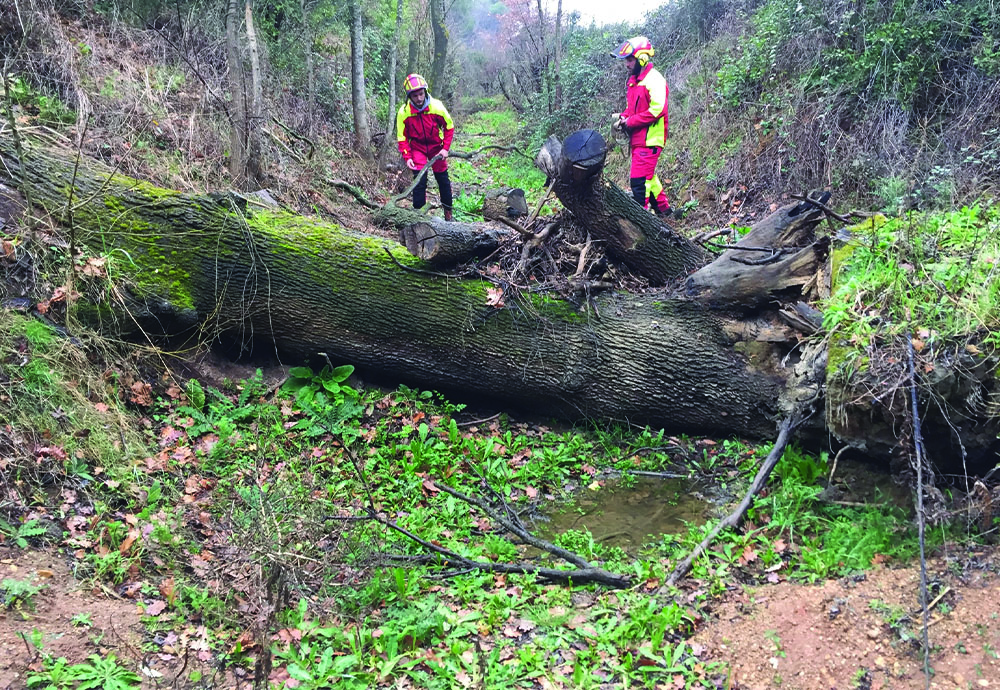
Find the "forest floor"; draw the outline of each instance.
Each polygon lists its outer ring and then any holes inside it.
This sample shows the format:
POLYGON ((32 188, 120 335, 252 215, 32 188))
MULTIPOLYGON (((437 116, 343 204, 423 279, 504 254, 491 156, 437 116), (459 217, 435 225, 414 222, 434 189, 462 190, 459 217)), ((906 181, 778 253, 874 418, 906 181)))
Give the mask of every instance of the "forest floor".
MULTIPOLYGON (((732 671, 727 687, 733 690, 817 690, 914 689, 926 687, 920 641, 919 566, 915 564, 900 568, 876 567, 862 575, 807 584, 787 582, 750 586, 735 585, 713 601, 689 642, 702 660, 724 662, 732 671)), ((195 636, 175 636, 152 654, 144 621, 144 607, 89 579, 79 581, 71 570, 73 559, 56 549, 26 550, 0 547, 0 579, 37 575, 45 587, 34 610, 0 612, 0 689, 24 689, 27 672, 43 669, 38 649, 27 641, 40 634, 48 654, 80 662, 92 654, 113 654, 131 667, 148 669, 143 687, 207 687, 187 680, 196 670, 216 688, 251 688, 253 679, 238 667, 220 673, 213 657, 195 636)), ((942 594, 931 611, 929 633, 933 689, 1000 688, 1000 578, 995 548, 953 558, 934 557, 928 564, 930 578, 942 594)), ((540 682, 538 688, 573 687, 540 682)), ((485 677, 483 688, 500 688, 485 677)))
MULTIPOLYGON (((921 638, 919 563, 889 564, 876 557, 870 569, 845 577, 822 579, 810 584, 792 581, 781 570, 750 585, 736 572, 719 580, 725 585, 705 597, 704 580, 683 580, 678 598, 683 605, 698 601, 696 621, 683 635, 691 654, 706 665, 715 662, 727 671, 705 687, 664 680, 649 688, 713 687, 740 690, 787 688, 798 690, 863 690, 925 687, 921 638)), ((20 548, 11 543, 0 546, 0 581, 34 582, 38 590, 25 601, 0 611, 0 690, 22 690, 30 676, 47 668, 43 656, 80 663, 94 655, 138 671, 143 688, 253 688, 253 673, 244 665, 227 663, 227 646, 209 626, 187 623, 168 630, 151 624, 150 597, 167 599, 166 580, 141 577, 118 585, 95 578, 81 553, 65 547, 20 548)), ((947 546, 935 548, 927 563, 931 602, 929 625, 931 689, 1000 688, 1000 556, 994 546, 962 548, 947 546)), ((253 376, 252 368, 211 355, 190 360, 185 372, 212 386, 253 376)), ((600 603, 613 606, 615 593, 573 588, 569 615, 584 617, 600 603)), ((621 681, 580 685, 568 681, 572 668, 517 685, 546 690, 581 687, 618 688, 621 681)), ((453 687, 509 688, 507 680, 492 681, 487 667, 477 683, 457 678, 453 687)), ((486 650, 505 643, 497 631, 479 633, 475 648, 486 650)), ((278 663, 270 678, 275 687, 297 687, 278 663)), ((282 368, 264 369, 264 383, 269 389, 287 373, 282 368)), ((654 597, 657 582, 636 583, 633 592, 654 597)), ((400 676, 394 684, 377 687, 422 688, 400 676)), ((431 589, 450 597, 446 580, 431 589)), ((495 586, 500 592, 508 584, 498 575, 495 586)), ((284 630, 273 633, 272 642, 280 643, 284 630)), ((185 577, 184 568, 175 573, 178 581, 185 577)))
MULTIPOLYGON (((919 566, 912 562, 901 567, 878 563, 862 574, 805 584, 775 576, 773 583, 746 585, 734 581, 703 601, 700 620, 684 635, 692 654, 705 663, 717 662, 727 669, 727 676, 714 681, 715 687, 742 690, 789 688, 800 690, 859 690, 925 687, 919 609, 919 566)), ((45 669, 42 653, 80 663, 92 655, 117 658, 124 666, 138 670, 143 687, 253 688, 253 673, 238 665, 227 666, 203 625, 150 638, 148 606, 89 576, 76 577, 77 558, 59 549, 25 549, 0 545, 0 579, 31 580, 41 586, 29 605, 0 610, 0 690, 24 689, 30 673, 45 669)), ((929 625, 931 688, 1000 688, 1000 560, 994 547, 974 552, 934 553, 928 564, 934 602, 929 625)), ((216 361, 208 368, 193 362, 185 375, 195 376, 208 386, 248 377, 254 372, 235 364, 216 361)), ((573 670, 566 666, 562 675, 533 680, 521 687, 552 688, 584 687, 568 682, 573 670)), ((366 226, 363 212, 351 206, 339 214, 357 228, 384 235, 386 231, 366 226)), ((457 680, 459 687, 506 688, 506 681, 492 682, 488 671, 475 684, 457 680)), ((704 595, 691 580, 681 590, 693 600, 704 595)), ((280 668, 270 678, 273 683, 296 686, 280 668)), ((685 687, 666 680, 654 687, 685 687)), ((422 687, 399 679, 395 687, 422 687)), ((622 687, 615 682, 589 687, 622 687)), ((486 635, 479 644, 487 648, 491 643, 486 635)))

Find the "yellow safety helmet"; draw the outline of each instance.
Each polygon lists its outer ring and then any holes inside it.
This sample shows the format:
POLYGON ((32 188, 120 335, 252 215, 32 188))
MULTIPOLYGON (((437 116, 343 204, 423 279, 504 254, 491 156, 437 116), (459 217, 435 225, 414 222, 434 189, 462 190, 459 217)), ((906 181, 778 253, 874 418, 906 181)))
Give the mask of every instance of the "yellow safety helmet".
POLYGON ((428 90, 428 83, 421 75, 414 73, 406 76, 404 80, 404 87, 407 98, 414 91, 421 89, 428 90))
POLYGON ((645 66, 654 55, 654 49, 649 39, 644 36, 637 36, 623 42, 615 53, 610 54, 621 61, 629 57, 635 57, 641 65, 645 66))

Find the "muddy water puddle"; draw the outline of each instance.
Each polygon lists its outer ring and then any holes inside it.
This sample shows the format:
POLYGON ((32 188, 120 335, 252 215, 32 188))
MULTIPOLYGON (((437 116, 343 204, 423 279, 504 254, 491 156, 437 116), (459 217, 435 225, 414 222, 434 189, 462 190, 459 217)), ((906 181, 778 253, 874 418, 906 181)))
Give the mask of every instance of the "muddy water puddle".
POLYGON ((589 530, 595 542, 608 546, 616 546, 633 553, 645 543, 657 542, 662 534, 685 532, 689 524, 704 524, 713 506, 702 493, 706 486, 690 479, 626 476, 602 481, 600 487, 595 490, 584 487, 577 492, 572 503, 560 505, 544 513, 536 523, 538 529, 548 539, 569 530, 589 530))
MULTIPOLYGON (((629 475, 624 477, 602 480, 596 490, 584 487, 576 491, 572 501, 545 510, 535 522, 536 529, 548 540, 569 530, 588 530, 597 544, 619 547, 634 555, 643 544, 657 543, 662 535, 685 533, 690 525, 702 525, 711 518, 720 518, 720 506, 741 497, 727 494, 723 488, 709 481, 686 478, 669 478, 629 475)), ((888 468, 845 457, 838 463, 831 486, 824 491, 820 500, 849 505, 880 505, 908 510, 912 503, 909 489, 893 480, 888 468)), ((780 480, 772 476, 771 485, 780 491, 780 480)))

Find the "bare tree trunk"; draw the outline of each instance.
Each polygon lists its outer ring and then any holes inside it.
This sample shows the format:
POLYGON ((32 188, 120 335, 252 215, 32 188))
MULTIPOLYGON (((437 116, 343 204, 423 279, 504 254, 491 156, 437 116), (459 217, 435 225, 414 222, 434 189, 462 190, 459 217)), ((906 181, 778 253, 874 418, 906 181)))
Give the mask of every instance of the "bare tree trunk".
POLYGON ((649 279, 652 285, 662 285, 688 274, 704 265, 706 257, 702 249, 643 209, 631 196, 603 177, 607 148, 603 137, 595 130, 579 130, 560 143, 556 137, 550 136, 536 158, 536 164, 551 178, 555 180, 554 191, 565 208, 569 209, 595 240, 602 241, 609 256, 649 279))
POLYGON ((562 0, 558 0, 555 23, 554 70, 553 79, 555 87, 555 106, 557 110, 562 108, 563 103, 562 92, 562 87, 560 75, 561 61, 561 26, 562 0))
POLYGON ((351 33, 352 91, 352 99, 354 126, 357 150, 365 158, 371 158, 370 144, 371 138, 367 113, 366 91, 364 77, 364 63, 362 25, 362 13, 361 0, 353 0, 351 7, 352 14, 351 33))
POLYGON ((304 59, 306 71, 307 89, 307 101, 306 128, 307 134, 311 139, 314 135, 314 120, 316 93, 314 60, 313 51, 314 35, 310 18, 307 0, 300 0, 300 7, 304 31, 304 59))
POLYGON ((552 114, 552 96, 551 89, 549 85, 548 64, 548 53, 546 45, 546 36, 545 18, 541 0, 537 0, 537 5, 539 28, 539 36, 541 56, 539 62, 539 66, 541 70, 541 86, 545 91, 547 102, 547 113, 552 114))
POLYGON ((392 45, 389 58, 388 79, 389 98, 388 105, 388 122, 385 136, 379 153, 378 166, 380 170, 384 169, 389 155, 395 146, 396 138, 395 131, 396 123, 397 93, 396 77, 403 8, 403 0, 397 0, 396 20, 392 45))
POLYGON ((408 51, 406 73, 410 74, 415 72, 418 54, 418 44, 416 39, 410 39, 408 46, 408 51))
MULTIPOLYGON (((517 98, 513 90, 509 88, 508 83, 503 74, 503 68, 498 72, 497 81, 500 89, 509 104, 519 115, 525 112, 526 108, 523 102, 517 98)), ((513 68, 508 67, 506 68, 516 80, 517 78, 513 68)), ((520 90, 523 94, 523 89, 520 90)))
POLYGON ((256 184, 261 181, 263 168, 261 158, 260 128, 263 120, 263 96, 262 77, 260 65, 260 52, 254 25, 251 4, 250 0, 245 2, 245 20, 251 67, 251 97, 247 123, 247 135, 248 149, 247 168, 249 179, 256 184))
POLYGON ((443 88, 444 73, 447 57, 449 38, 447 28, 445 24, 445 9, 443 0, 430 0, 431 19, 434 41, 434 54, 432 62, 431 76, 429 82, 431 92, 435 93, 443 88))
POLYGON ((228 0, 225 20, 226 28, 226 40, 230 90, 233 104, 233 114, 231 119, 230 146, 230 169, 236 188, 245 188, 247 167, 246 106, 244 87, 244 75, 239 42, 239 13, 238 0, 228 0))

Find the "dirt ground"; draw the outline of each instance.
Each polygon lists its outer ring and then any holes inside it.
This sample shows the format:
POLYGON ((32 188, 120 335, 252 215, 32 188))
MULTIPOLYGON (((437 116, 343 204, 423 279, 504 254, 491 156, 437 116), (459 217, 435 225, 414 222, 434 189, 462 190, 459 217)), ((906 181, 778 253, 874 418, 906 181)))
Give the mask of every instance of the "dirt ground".
MULTIPOLYGON (((879 567, 859 577, 827 581, 811 586, 784 582, 734 591, 714 608, 709 620, 690 641, 705 648, 701 658, 727 662, 732 667, 732 686, 741 690, 787 689, 792 690, 860 690, 924 688, 923 656, 920 645, 919 566, 898 569, 879 567)), ((939 556, 928 562, 928 579, 932 586, 929 637, 931 648, 932 688, 1000 688, 1000 577, 997 573, 996 549, 960 559, 939 556)))
POLYGON ((0 580, 29 580, 44 588, 32 598, 35 607, 21 605, 12 610, 0 610, 0 688, 24 688, 28 670, 40 667, 38 650, 29 642, 40 633, 43 650, 57 657, 65 657, 73 663, 84 661, 90 654, 114 654, 120 658, 141 658, 141 646, 144 633, 136 603, 111 596, 100 589, 95 590, 75 579, 64 556, 55 551, 22 551, 18 549, 0 549, 0 580))
POLYGON ((123 597, 107 587, 75 579, 68 559, 56 550, 26 550, 0 547, 0 579, 28 580, 44 588, 32 598, 34 606, 18 606, 10 610, 0 607, 0 690, 21 690, 25 688, 28 672, 41 669, 41 654, 33 642, 40 640, 42 651, 56 658, 65 657, 70 664, 84 662, 93 653, 105 658, 112 654, 142 676, 143 687, 195 687, 189 680, 196 673, 205 680, 199 687, 252 688, 252 679, 236 678, 232 670, 213 667, 204 635, 197 629, 164 636, 151 634, 141 621, 142 613, 137 592, 127 592, 123 597))
MULTIPOLYGON (((862 576, 807 585, 783 583, 735 589, 712 607, 711 613, 689 642, 704 660, 724 661, 732 667, 731 690, 863 690, 925 688, 919 643, 918 566, 897 569, 879 567, 862 576)), ((141 667, 145 686, 187 687, 186 677, 198 662, 167 653, 147 651, 163 641, 147 639, 137 602, 121 598, 112 591, 76 581, 65 558, 54 551, 28 551, 0 550, 0 579, 33 579, 46 586, 35 598, 36 608, 0 612, 0 690, 25 688, 26 673, 40 664, 37 651, 20 636, 39 631, 45 651, 78 664, 92 654, 113 654, 141 667), (89 614, 90 625, 72 625, 77 614, 89 614)), ((1000 688, 1000 579, 996 549, 958 560, 938 556, 927 564, 933 604, 930 627, 932 688, 1000 688)), ((228 675, 213 682, 213 687, 247 687, 248 680, 228 675)))

